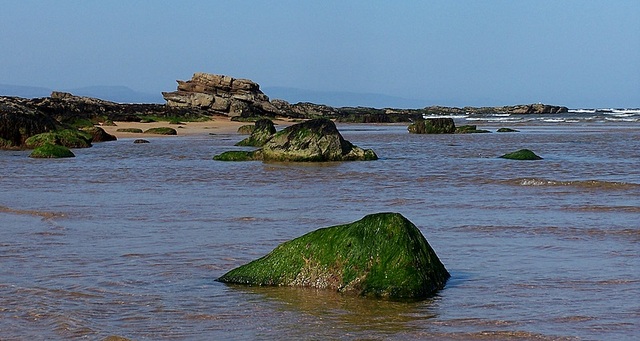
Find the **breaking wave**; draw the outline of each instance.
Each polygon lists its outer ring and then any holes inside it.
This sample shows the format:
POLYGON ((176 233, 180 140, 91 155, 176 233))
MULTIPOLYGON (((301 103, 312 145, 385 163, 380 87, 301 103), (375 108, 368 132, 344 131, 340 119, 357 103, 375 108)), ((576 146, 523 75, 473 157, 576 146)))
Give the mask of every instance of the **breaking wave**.
POLYGON ((522 186, 558 187, 571 187, 581 189, 591 189, 614 190, 640 189, 640 184, 624 182, 617 182, 598 180, 571 180, 565 181, 544 179, 540 178, 519 178, 517 179, 506 180, 505 183, 513 185, 522 186))

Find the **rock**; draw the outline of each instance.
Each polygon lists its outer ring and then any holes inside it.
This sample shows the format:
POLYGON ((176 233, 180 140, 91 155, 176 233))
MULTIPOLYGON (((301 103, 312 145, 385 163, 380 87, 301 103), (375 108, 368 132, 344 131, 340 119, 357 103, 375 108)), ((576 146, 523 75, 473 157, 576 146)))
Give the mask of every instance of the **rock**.
POLYGON ((420 120, 408 126, 408 130, 410 133, 419 134, 451 134, 456 132, 455 124, 452 118, 430 118, 428 119, 420 120))
POLYGON ((70 148, 87 148, 92 146, 91 144, 92 136, 88 133, 75 129, 65 129, 61 130, 57 130, 52 132, 43 133, 32 136, 25 141, 25 146, 28 148, 35 148, 49 144, 64 146, 70 148))
POLYGON ((59 158, 74 157, 76 156, 72 153, 68 147, 48 143, 42 145, 35 148, 29 156, 29 157, 34 158, 59 158))
POLYGON ((120 132, 137 133, 143 133, 143 130, 139 128, 120 128, 116 129, 116 132, 120 132))
POLYGON ((478 130, 476 125, 461 125, 463 126, 456 127, 455 132, 456 134, 460 134, 479 133, 490 133, 490 131, 486 130, 479 129, 478 130))
POLYGON ((396 299, 420 299, 428 297, 444 287, 450 275, 418 228, 401 214, 395 213, 379 213, 366 216, 360 220, 352 223, 319 229, 282 244, 265 256, 228 272, 217 280, 221 282, 265 286, 291 286, 333 290, 363 296, 396 299))
POLYGON ((253 124, 247 124, 249 125, 244 125, 239 127, 237 131, 238 134, 246 135, 250 135, 253 131, 255 127, 255 125, 253 124))
POLYGON ((151 143, 148 140, 142 139, 137 139, 132 143, 136 144, 140 144, 151 143))
POLYGON ((377 160, 377 156, 371 149, 365 150, 355 146, 344 139, 333 122, 327 119, 315 119, 290 126, 274 134, 272 138, 267 141, 261 150, 263 161, 292 161, 296 162, 317 161, 344 161, 367 160, 377 160))
POLYGON ((250 136, 237 143, 236 142, 236 146, 248 146, 261 147, 276 133, 276 129, 274 124, 271 120, 267 119, 261 119, 256 121, 253 129, 250 136))
POLYGON ((30 137, 42 133, 53 131, 59 129, 59 123, 51 117, 23 103, 25 100, 13 97, 0 97, 0 149, 25 148, 25 141, 30 137))
POLYGON ((91 135, 92 137, 92 142, 97 142, 116 141, 117 137, 108 133, 103 129, 99 127, 92 126, 92 127, 85 128, 81 128, 80 130, 91 135))
POLYGON ((151 128, 144 131, 145 134, 149 134, 168 135, 177 135, 177 130, 169 127, 158 127, 156 128, 151 128))
POLYGON ((518 132, 518 130, 502 127, 504 128, 500 128, 496 131, 500 133, 509 132, 518 132))
POLYGON ((245 117, 256 116, 268 116, 272 117, 279 114, 279 110, 269 102, 269 98, 261 91, 258 84, 246 79, 238 79, 227 76, 204 73, 195 73, 190 81, 178 81, 177 91, 162 93, 168 107, 179 108, 197 108, 232 117, 239 116, 245 117))
POLYGON ((214 160, 219 161, 248 161, 261 160, 261 155, 259 152, 249 151, 227 151, 213 157, 214 160))
POLYGON ((516 160, 541 160, 542 158, 530 150, 528 149, 523 149, 510 153, 505 154, 499 157, 502 158, 516 160))

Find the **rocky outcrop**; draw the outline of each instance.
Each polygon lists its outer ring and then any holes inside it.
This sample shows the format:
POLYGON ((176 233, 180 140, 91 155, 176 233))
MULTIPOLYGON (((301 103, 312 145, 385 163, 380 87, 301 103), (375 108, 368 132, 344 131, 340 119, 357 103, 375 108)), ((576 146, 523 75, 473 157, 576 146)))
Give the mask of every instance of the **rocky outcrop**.
POLYGON ((415 134, 450 134, 455 133, 456 129, 455 123, 452 118, 430 118, 428 119, 420 120, 408 126, 408 132, 415 134))
POLYGON ((195 73, 191 80, 185 81, 178 80, 177 91, 162 93, 168 107, 177 108, 196 108, 233 117, 269 116, 273 117, 279 114, 278 109, 270 103, 269 99, 260 89, 258 84, 250 80, 233 78, 229 76, 204 73, 195 73))
POLYGON ((282 244, 265 256, 228 272, 217 280, 221 282, 263 286, 293 286, 332 290, 364 296, 397 299, 419 299, 428 297, 444 287, 450 275, 418 228, 401 214, 395 213, 380 213, 366 216, 358 221, 348 224, 322 228, 282 244))
POLYGON ((564 106, 560 106, 541 104, 537 104, 490 107, 467 107, 461 108, 453 107, 433 106, 424 108, 425 115, 480 115, 503 114, 507 115, 518 114, 551 114, 566 113, 569 109, 564 106))
POLYGON ((21 98, 11 97, 0 97, 0 148, 4 149, 13 148, 23 148, 25 141, 30 137, 42 133, 53 131, 59 128, 59 123, 51 117, 21 102, 21 98))

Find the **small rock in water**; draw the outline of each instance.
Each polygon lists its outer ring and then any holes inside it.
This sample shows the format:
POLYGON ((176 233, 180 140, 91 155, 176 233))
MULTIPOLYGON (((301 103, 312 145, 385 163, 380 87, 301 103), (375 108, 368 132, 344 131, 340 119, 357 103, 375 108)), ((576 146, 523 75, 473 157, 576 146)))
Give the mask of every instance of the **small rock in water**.
POLYGON ((142 139, 135 139, 133 143, 135 144, 150 143, 148 140, 142 139))
POLYGON ((539 160, 543 159, 543 158, 537 155, 532 151, 528 149, 523 149, 510 153, 505 154, 499 157, 502 158, 516 160, 539 160))

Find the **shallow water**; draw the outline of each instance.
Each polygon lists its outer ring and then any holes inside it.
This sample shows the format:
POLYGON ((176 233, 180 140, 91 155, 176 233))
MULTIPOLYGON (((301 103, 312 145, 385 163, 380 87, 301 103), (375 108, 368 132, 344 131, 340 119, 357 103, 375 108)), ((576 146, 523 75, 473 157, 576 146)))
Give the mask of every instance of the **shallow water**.
MULTIPOLYGON (((524 122, 514 126, 520 133, 456 135, 411 135, 400 125, 339 125, 344 137, 360 147, 373 148, 382 159, 370 162, 303 164, 226 163, 210 160, 213 155, 233 148, 240 135, 217 135, 150 139, 150 144, 132 144, 132 138, 98 144, 91 148, 74 150, 77 158, 58 160, 27 159, 28 152, 0 151, 0 340, 85 338, 100 339, 113 334, 137 340, 178 339, 433 339, 466 340, 585 339, 637 339, 640 331, 640 125, 592 122, 558 125, 524 122), (213 281, 228 270, 264 255, 280 243, 315 229, 355 221, 367 214, 385 211, 400 212, 419 227, 453 277, 433 299, 417 302, 394 302, 366 299, 307 289, 229 286, 213 281), (496 157, 521 148, 529 148, 545 159, 531 162, 504 160, 496 157)), ((479 128, 494 130, 492 121, 479 124, 479 128)))

